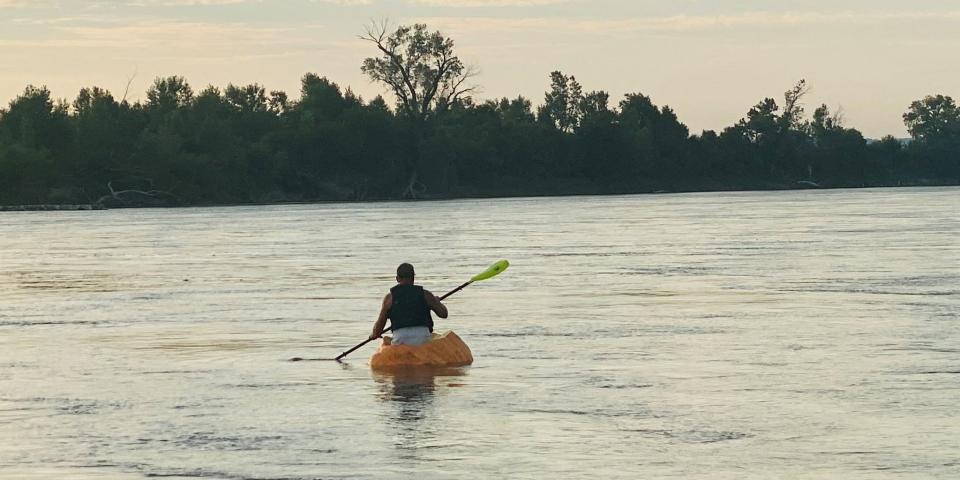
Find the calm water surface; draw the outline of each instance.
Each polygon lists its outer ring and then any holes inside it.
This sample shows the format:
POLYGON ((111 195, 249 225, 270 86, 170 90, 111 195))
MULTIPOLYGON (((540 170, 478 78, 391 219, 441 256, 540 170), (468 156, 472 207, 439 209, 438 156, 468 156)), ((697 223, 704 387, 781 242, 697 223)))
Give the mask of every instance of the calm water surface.
POLYGON ((960 188, 673 195, 0 214, 0 478, 388 479, 591 478, 960 478, 960 188), (366 337, 399 262, 415 263, 420 283, 441 294, 501 257, 513 261, 510 271, 449 298, 451 318, 440 326, 456 330, 472 347, 477 362, 466 369, 394 376, 372 374, 366 364, 372 345, 352 355, 347 363, 285 361, 292 356, 332 357, 366 337))

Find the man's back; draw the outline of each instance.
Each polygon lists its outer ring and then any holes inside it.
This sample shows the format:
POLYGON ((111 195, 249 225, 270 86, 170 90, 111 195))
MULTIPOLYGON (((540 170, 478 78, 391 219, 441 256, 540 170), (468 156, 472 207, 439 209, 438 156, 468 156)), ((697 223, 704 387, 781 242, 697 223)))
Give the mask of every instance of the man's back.
POLYGON ((433 329, 433 320, 423 287, 411 284, 398 284, 390 290, 391 304, 388 314, 393 329, 405 328, 421 326, 427 327, 432 333, 433 329))

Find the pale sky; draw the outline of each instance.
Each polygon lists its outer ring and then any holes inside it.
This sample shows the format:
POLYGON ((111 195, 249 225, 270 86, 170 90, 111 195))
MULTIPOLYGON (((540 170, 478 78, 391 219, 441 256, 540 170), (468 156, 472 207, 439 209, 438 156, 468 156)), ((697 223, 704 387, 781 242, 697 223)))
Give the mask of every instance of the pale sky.
POLYGON ((0 103, 6 104, 28 84, 47 85, 57 97, 73 98, 82 86, 102 86, 121 98, 127 79, 135 74, 128 99, 141 99, 154 76, 183 75, 194 86, 258 83, 296 95, 301 75, 314 71, 368 98, 384 91, 361 75, 360 62, 375 51, 356 37, 370 20, 388 18, 393 24, 424 22, 454 38, 460 58, 480 69, 478 99, 523 95, 540 104, 549 83, 548 72, 558 69, 576 76, 586 90, 607 90, 617 102, 624 93, 644 92, 660 105, 671 105, 693 132, 730 126, 766 95, 777 97, 803 77, 813 87, 807 101, 808 113, 822 102, 842 111, 848 124, 870 136, 906 135, 901 116, 911 101, 935 92, 960 97, 960 1, 954 0, 235 0, 0 0, 0 103))

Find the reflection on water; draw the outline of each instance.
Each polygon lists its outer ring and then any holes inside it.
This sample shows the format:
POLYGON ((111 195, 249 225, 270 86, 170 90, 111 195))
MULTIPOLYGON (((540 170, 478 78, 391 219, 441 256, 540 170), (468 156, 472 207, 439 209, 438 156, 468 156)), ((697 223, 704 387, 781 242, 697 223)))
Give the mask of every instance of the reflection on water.
POLYGON ((460 379, 467 376, 469 367, 444 368, 440 367, 420 367, 416 368, 401 368, 393 370, 371 370, 372 378, 380 385, 380 397, 384 402, 395 403, 399 410, 397 418, 401 422, 423 420, 423 413, 431 404, 435 395, 442 394, 445 389, 460 387, 464 385, 460 379))
POLYGON ((449 368, 422 367, 387 371, 372 370, 372 376, 380 388, 379 399, 390 407, 386 412, 388 428, 394 429, 397 440, 395 444, 397 449, 403 452, 400 457, 407 460, 422 458, 423 449, 431 448, 443 441, 438 424, 440 420, 434 414, 436 396, 444 395, 446 390, 463 386, 462 377, 467 377, 468 367, 449 368))

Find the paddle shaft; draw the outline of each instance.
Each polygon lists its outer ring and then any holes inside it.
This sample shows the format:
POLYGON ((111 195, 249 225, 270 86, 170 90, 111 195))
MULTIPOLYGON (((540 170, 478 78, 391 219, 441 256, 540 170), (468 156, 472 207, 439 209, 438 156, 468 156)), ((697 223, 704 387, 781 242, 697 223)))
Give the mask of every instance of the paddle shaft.
MULTIPOLYGON (((341 359, 372 341, 376 338, 369 338, 350 349, 342 353, 334 359, 339 362, 341 359)), ((441 301, 465 288, 473 282, 473 279, 459 286, 455 289, 447 293, 438 299, 441 301)), ((392 330, 392 326, 384 329, 383 334, 392 330)))
POLYGON ((448 297, 456 293, 473 283, 473 280, 466 282, 459 286, 455 289, 447 293, 438 299, 442 301, 448 297))

